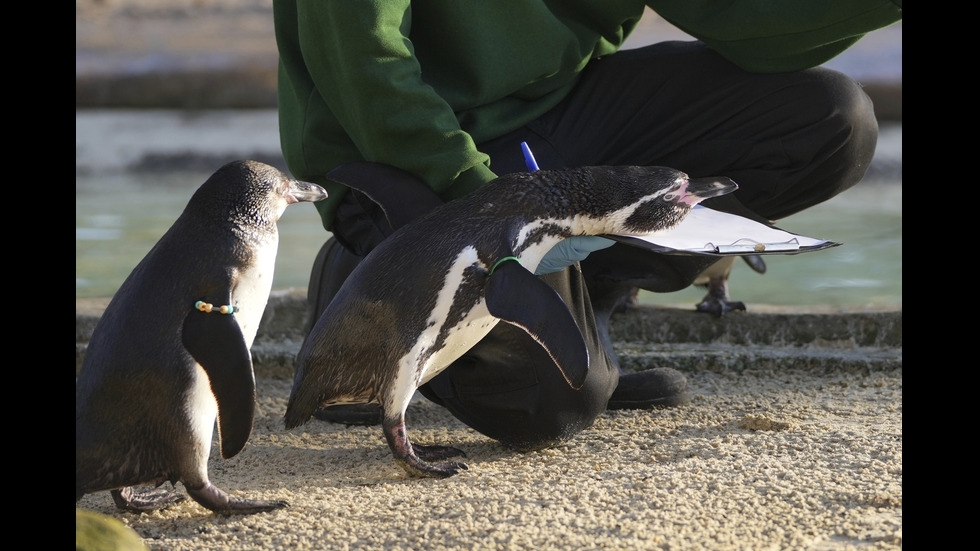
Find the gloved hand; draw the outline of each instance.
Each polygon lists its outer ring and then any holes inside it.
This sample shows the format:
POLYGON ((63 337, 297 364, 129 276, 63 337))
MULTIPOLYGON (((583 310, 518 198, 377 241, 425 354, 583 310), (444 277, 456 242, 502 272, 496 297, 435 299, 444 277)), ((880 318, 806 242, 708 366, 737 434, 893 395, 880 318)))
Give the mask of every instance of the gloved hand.
POLYGON ((547 252, 535 271, 535 275, 541 275, 559 271, 574 263, 585 259, 592 252, 612 246, 616 242, 604 237, 584 235, 586 236, 574 236, 564 239, 547 252))

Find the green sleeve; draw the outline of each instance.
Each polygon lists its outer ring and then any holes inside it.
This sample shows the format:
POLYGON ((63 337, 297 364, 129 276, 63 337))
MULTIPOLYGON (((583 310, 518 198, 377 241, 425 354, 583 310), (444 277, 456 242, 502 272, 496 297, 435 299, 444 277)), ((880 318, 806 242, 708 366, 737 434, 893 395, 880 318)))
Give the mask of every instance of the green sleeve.
POLYGON ((495 178, 489 167, 489 158, 478 151, 471 137, 462 130, 451 106, 422 80, 422 73, 411 42, 408 37, 412 19, 410 0, 346 0, 342 1, 300 0, 297 7, 299 41, 316 90, 366 160, 387 163, 418 175, 436 192, 444 192, 465 172, 464 179, 478 182, 477 186, 495 178))
POLYGON ((753 72, 782 72, 800 70, 822 64, 849 48, 865 34, 901 20, 902 15, 901 0, 648 0, 647 5, 663 18, 685 32, 702 41, 739 66, 753 72))

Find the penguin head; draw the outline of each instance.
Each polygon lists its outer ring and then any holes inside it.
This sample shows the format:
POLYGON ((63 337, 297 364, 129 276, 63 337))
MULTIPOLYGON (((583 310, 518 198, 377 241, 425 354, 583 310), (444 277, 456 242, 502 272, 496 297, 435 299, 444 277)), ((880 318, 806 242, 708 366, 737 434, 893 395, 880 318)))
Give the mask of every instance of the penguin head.
POLYGON ((593 221, 592 225, 596 227, 591 233, 601 228, 604 233, 631 235, 647 234, 668 231, 681 222, 687 215, 692 207, 703 200, 735 191, 738 186, 728 178, 720 177, 693 179, 683 172, 667 167, 617 166, 582 167, 583 176, 574 180, 583 182, 582 201, 587 204, 583 212, 593 221))
MULTIPOLYGON (((691 178, 683 172, 663 167, 647 167, 660 175, 652 179, 653 186, 660 188, 653 192, 640 197, 633 207, 626 209, 622 227, 626 232, 645 234, 671 230, 685 218, 693 206, 706 199, 734 192, 739 187, 732 180, 723 177, 691 178)), ((650 182, 648 173, 642 173, 636 178, 640 188, 634 191, 638 196, 643 193, 644 182, 650 182)))
POLYGON ((327 198, 326 190, 318 185, 293 179, 273 166, 252 160, 241 160, 231 162, 221 167, 195 192, 186 209, 195 211, 199 215, 249 226, 266 226, 275 224, 289 204, 300 202, 314 202, 327 198))

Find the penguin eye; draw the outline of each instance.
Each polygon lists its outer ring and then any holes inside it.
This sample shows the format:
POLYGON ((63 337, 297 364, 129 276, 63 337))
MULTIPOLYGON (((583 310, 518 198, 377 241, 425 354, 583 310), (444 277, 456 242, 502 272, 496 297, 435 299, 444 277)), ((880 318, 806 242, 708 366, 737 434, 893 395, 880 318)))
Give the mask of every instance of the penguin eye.
POLYGON ((674 201, 678 196, 678 192, 681 187, 681 183, 676 183, 660 198, 664 201, 674 201))

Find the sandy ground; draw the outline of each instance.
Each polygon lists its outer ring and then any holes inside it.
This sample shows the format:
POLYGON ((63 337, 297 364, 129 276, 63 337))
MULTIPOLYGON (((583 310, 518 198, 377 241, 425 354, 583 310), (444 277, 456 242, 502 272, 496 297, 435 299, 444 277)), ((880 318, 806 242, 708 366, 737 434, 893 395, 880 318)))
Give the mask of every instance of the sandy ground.
POLYGON ((115 511, 107 492, 86 496, 76 505, 116 517, 133 528, 153 550, 368 549, 773 549, 836 550, 901 549, 902 541, 902 370, 886 370, 835 371, 750 369, 739 372, 687 372, 697 396, 691 404, 671 409, 607 412, 592 427, 561 446, 530 453, 515 453, 459 423, 441 408, 421 399, 408 410, 410 435, 420 442, 451 444, 466 451, 469 470, 443 480, 410 478, 395 464, 378 427, 350 427, 316 420, 287 432, 282 423, 290 382, 267 378, 258 380, 259 408, 249 447, 229 461, 213 451, 209 469, 213 483, 235 495, 289 500, 289 509, 248 516, 216 516, 189 499, 165 511, 139 515, 115 511))

